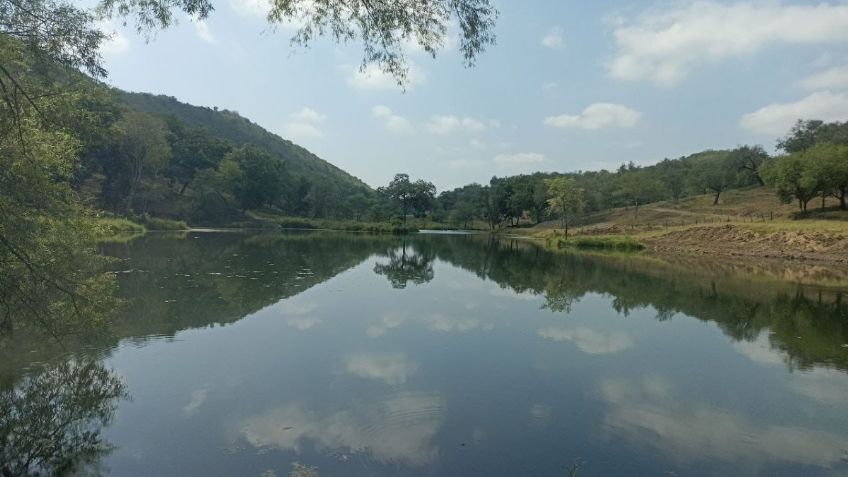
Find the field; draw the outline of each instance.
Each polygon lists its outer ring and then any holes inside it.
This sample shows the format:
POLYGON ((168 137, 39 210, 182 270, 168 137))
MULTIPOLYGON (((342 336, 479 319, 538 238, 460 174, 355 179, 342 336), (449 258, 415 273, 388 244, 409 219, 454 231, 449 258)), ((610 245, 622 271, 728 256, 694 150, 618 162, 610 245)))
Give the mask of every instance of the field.
POLYGON ((639 207, 638 211, 633 207, 615 209, 588 216, 571 230, 569 240, 565 239, 557 221, 542 223, 527 231, 527 235, 557 247, 572 246, 586 249, 585 243, 598 243, 627 244, 627 248, 637 248, 635 242, 652 252, 667 254, 672 253, 807 260, 834 262, 848 262, 848 212, 838 210, 838 203, 833 199, 827 200, 821 210, 821 198, 810 202, 808 214, 799 214, 796 204, 781 204, 769 189, 758 187, 731 191, 722 195, 720 203, 712 206, 712 196, 697 196, 675 202, 662 202, 639 207))

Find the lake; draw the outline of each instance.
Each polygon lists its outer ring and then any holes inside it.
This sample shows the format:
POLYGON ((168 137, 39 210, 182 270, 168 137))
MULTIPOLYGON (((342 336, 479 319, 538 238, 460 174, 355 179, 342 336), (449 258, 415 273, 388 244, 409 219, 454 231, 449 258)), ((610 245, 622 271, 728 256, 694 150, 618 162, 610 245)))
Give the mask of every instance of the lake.
POLYGON ((128 243, 103 245, 103 252, 120 259, 113 264, 126 307, 102 335, 56 342, 17 336, 0 346, 0 380, 8 459, 78 452, 82 472, 122 476, 182 475, 225 476, 553 476, 848 475, 848 309, 845 271, 834 267, 719 262, 680 257, 666 260, 639 256, 554 253, 520 240, 479 235, 420 235, 401 237, 310 232, 276 234, 190 233, 179 236, 151 234, 128 243))

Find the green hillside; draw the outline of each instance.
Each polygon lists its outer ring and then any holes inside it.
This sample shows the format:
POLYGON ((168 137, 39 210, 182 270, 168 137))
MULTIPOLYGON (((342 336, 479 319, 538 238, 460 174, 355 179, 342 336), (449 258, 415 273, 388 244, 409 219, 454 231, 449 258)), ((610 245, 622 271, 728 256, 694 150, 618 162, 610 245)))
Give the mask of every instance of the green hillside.
POLYGON ((370 187, 360 180, 312 153, 306 149, 263 128, 233 111, 191 105, 179 101, 174 97, 144 93, 134 93, 116 90, 117 97, 132 109, 159 116, 175 116, 190 127, 203 128, 212 136, 232 143, 237 146, 250 144, 260 147, 267 152, 284 160, 287 171, 295 176, 304 177, 312 183, 318 182, 339 188, 344 196, 360 191, 370 191, 370 187))

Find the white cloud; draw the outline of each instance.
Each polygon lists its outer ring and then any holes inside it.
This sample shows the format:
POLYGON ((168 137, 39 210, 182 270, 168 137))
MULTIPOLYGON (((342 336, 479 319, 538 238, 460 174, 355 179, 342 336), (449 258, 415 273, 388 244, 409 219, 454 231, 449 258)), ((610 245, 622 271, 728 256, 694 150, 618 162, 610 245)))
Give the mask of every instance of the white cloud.
POLYGON ((499 169, 505 173, 515 174, 523 172, 529 172, 538 170, 540 165, 547 160, 543 154, 527 152, 528 153, 500 154, 491 159, 499 169))
POLYGON ((440 314, 433 314, 425 317, 424 321, 428 330, 438 332, 465 332, 482 327, 484 329, 491 329, 491 326, 482 326, 482 324, 478 319, 453 316, 449 316, 440 314))
POLYGON ((801 100, 790 103, 773 103, 743 116, 740 121, 740 125, 744 128, 759 134, 777 136, 785 134, 798 119, 819 119, 825 121, 839 121, 848 120, 848 93, 836 93, 829 91, 821 91, 809 95, 801 100))
POLYGON ((106 34, 108 38, 101 43, 100 48, 100 52, 106 56, 117 56, 127 52, 130 48, 130 43, 126 36, 120 31, 116 29, 114 25, 109 22, 100 22, 98 26, 99 30, 106 34))
POLYGON ((580 114, 574 115, 563 114, 558 116, 553 116, 545 118, 544 125, 559 128, 579 128, 587 130, 592 130, 611 127, 629 128, 635 126, 643 114, 620 104, 606 103, 594 103, 585 108, 580 114))
POLYGON ((230 3, 231 8, 237 13, 244 16, 266 17, 271 8, 271 2, 268 0, 231 0, 230 3))
MULTIPOLYGON (((369 64, 364 69, 357 67, 350 70, 350 75, 348 78, 348 84, 356 89, 373 91, 378 90, 400 90, 401 88, 396 78, 390 74, 385 72, 377 64, 369 64)), ((409 68, 406 80, 405 87, 407 91, 411 91, 424 82, 425 77, 423 73, 412 61, 408 62, 409 68)))
MULTIPOLYGON (((848 393, 848 376, 838 370, 825 367, 814 367, 806 370, 796 370, 791 375, 789 382, 790 388, 797 393, 810 399, 827 404, 843 402, 848 393)), ((792 357, 782 350, 771 345, 767 333, 762 333, 754 341, 740 341, 733 344, 735 350, 755 362, 769 366, 785 366, 792 369, 793 363, 792 357)))
POLYGON ((499 128, 500 124, 497 120, 483 120, 471 117, 460 117, 452 115, 433 115, 426 127, 430 133, 444 135, 458 132, 479 133, 491 129, 499 128))
POLYGON ((404 384, 409 377, 417 371, 418 366, 410 361, 404 354, 374 354, 366 353, 352 356, 346 358, 346 367, 347 371, 359 377, 366 379, 378 380, 390 385, 404 384))
POLYGON ((562 47, 564 43, 563 41, 562 32, 561 28, 557 27, 548 32, 542 39, 541 42, 542 45, 548 48, 554 49, 558 49, 562 47))
POLYGON ((538 331, 539 336, 556 341, 569 341, 574 342, 581 351, 590 354, 610 354, 619 352, 627 349, 633 346, 633 342, 627 334, 621 331, 602 332, 583 327, 573 328, 563 328, 549 327, 538 331))
POLYGON ((661 378, 638 381, 607 379, 600 382, 600 395, 607 405, 604 421, 605 429, 629 440, 651 446, 682 462, 701 460, 717 460, 734 463, 736 469, 748 469, 751 474, 759 474, 758 467, 781 462, 828 467, 844 462, 848 437, 844 432, 802 427, 790 424, 753 423, 746 415, 719 408, 713 403, 700 403, 675 394, 671 385, 661 378))
POLYGON ((326 119, 326 116, 308 107, 305 107, 298 112, 291 114, 291 121, 285 126, 285 131, 288 136, 296 138, 314 138, 323 136, 323 131, 317 126, 326 119))
POLYGON ((439 394, 403 393, 384 400, 371 400, 359 405, 351 404, 352 409, 330 413, 308 408, 300 403, 290 403, 272 409, 264 413, 244 419, 238 424, 239 433, 248 443, 259 449, 280 449, 300 454, 305 447, 336 453, 368 453, 370 458, 385 464, 421 466, 431 463, 438 458, 439 448, 435 439, 443 421, 445 410, 444 400, 439 394))
POLYGON ((477 319, 460 316, 450 316, 438 313, 434 313, 422 316, 413 316, 394 314, 387 314, 381 317, 378 323, 370 325, 365 332, 369 337, 376 338, 383 336, 391 330, 407 324, 420 324, 430 331, 444 333, 451 332, 462 333, 477 329, 488 331, 494 328, 491 324, 484 323, 477 319))
POLYGON ((323 122, 326 118, 326 116, 308 107, 304 107, 304 108, 297 112, 292 114, 292 118, 297 121, 300 122, 316 123, 323 122))
POLYGON ((848 66, 840 66, 831 68, 809 76, 803 79, 800 84, 803 88, 811 91, 834 90, 848 90, 848 66))
POLYGON ((662 85, 674 85, 684 78, 696 64, 706 61, 717 62, 728 58, 753 54, 767 47, 777 45, 812 45, 848 43, 848 5, 841 4, 795 5, 784 5, 778 2, 743 2, 728 4, 711 1, 700 1, 668 9, 656 10, 645 13, 632 20, 619 19, 613 31, 618 50, 608 66, 610 75, 618 79, 631 80, 647 79, 662 85))
POLYGON ((323 132, 319 128, 314 125, 305 123, 289 123, 285 129, 287 136, 294 138, 315 138, 323 136, 323 132))
POLYGON ((542 89, 546 91, 552 91, 558 88, 558 83, 554 82, 547 82, 542 85, 542 89))
POLYGON ((411 123, 405 118, 396 114, 388 107, 384 105, 377 105, 372 108, 372 115, 376 118, 382 120, 386 129, 391 132, 398 133, 408 132, 413 129, 411 123))
POLYGON ((201 20, 194 21, 196 33, 200 39, 210 44, 216 44, 217 40, 211 32, 208 25, 205 21, 201 20))
POLYGON ((192 392, 189 402, 182 408, 182 414, 184 418, 189 418, 195 415, 202 405, 206 402, 208 395, 208 389, 202 388, 204 389, 199 389, 192 392))
POLYGON ((287 325, 301 331, 304 331, 310 329, 319 324, 322 323, 322 320, 317 318, 299 317, 287 319, 287 325))

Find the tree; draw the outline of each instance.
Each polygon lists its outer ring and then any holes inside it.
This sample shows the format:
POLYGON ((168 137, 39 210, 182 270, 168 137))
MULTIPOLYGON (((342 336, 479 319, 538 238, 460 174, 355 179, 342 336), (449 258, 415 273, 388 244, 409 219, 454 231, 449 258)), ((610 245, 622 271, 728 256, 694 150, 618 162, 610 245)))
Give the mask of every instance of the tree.
POLYGON ((665 159, 657 165, 660 178, 659 180, 663 183, 664 188, 669 192, 674 202, 678 202, 685 190, 686 184, 686 164, 682 161, 676 160, 665 159))
POLYGON ((820 187, 819 178, 810 173, 809 164, 805 159, 802 153, 793 153, 775 158, 762 167, 762 173, 766 183, 775 189, 776 193, 781 200, 787 203, 794 199, 798 201, 799 209, 806 212, 808 203, 817 193, 820 187))
MULTIPOLYGON (((116 306, 112 298, 115 282, 114 278, 102 273, 104 260, 98 256, 92 242, 99 229, 92 225, 88 212, 79 202, 71 186, 79 161, 79 153, 86 148, 73 133, 100 121, 99 110, 88 107, 95 102, 89 88, 80 87, 71 91, 56 90, 55 64, 50 61, 65 58, 61 47, 75 32, 55 30, 55 36, 39 55, 33 54, 38 45, 22 42, 6 34, 0 34, 0 212, 0 332, 21 325, 35 325, 57 337, 103 321, 109 310, 116 306)), ((0 30, 14 28, 32 35, 32 41, 48 41, 40 34, 59 28, 52 22, 63 22, 72 29, 77 21, 72 6, 37 24, 17 17, 19 5, 4 5, 0 10, 0 30)), ((24 2, 35 9, 45 5, 37 2, 24 2)), ((83 66, 68 58, 68 64, 83 66)), ((65 72, 63 79, 73 74, 65 72)))
POLYGON ((151 115, 134 111, 127 111, 116 125, 117 132, 116 145, 117 160, 121 162, 120 173, 125 174, 125 180, 128 185, 125 208, 130 214, 134 212, 133 203, 135 196, 145 177, 155 174, 165 168, 171 155, 171 150, 167 140, 167 131, 163 121, 151 115))
POLYGON ((720 196, 723 192, 737 183, 738 179, 738 174, 737 169, 732 162, 733 158, 721 151, 704 153, 692 164, 692 182, 694 188, 713 193, 714 196, 713 205, 718 205, 720 196))
MULTIPOLYGON (((412 40, 433 57, 445 44, 449 25, 456 24, 460 31, 459 50, 467 66, 473 65, 478 55, 495 42, 494 25, 499 12, 486 0, 392 0, 382 1, 360 0, 272 0, 266 20, 274 26, 291 22, 301 25, 290 40, 292 44, 308 47, 316 37, 329 36, 337 42, 361 41, 363 50, 362 69, 373 64, 395 78, 400 85, 405 85, 409 69, 404 54, 405 45, 412 40)), ((101 0, 98 10, 107 17, 134 17, 138 31, 145 32, 167 27, 174 22, 174 10, 181 10, 193 18, 204 19, 213 11, 211 0, 165 0, 157 3, 144 0, 101 0)))
POLYGON ((578 187, 575 179, 568 177, 558 177, 545 180, 548 190, 549 197, 548 201, 551 212, 559 215, 566 239, 568 238, 568 229, 569 223, 573 216, 582 211, 584 206, 583 193, 583 189, 578 187))
POLYGON ((634 205, 634 217, 638 218, 639 206, 643 204, 658 200, 662 195, 663 185, 659 180, 654 178, 645 169, 630 169, 625 172, 619 172, 618 177, 619 194, 626 200, 625 205, 634 205))
POLYGON ((198 171, 209 168, 214 168, 230 150, 230 145, 224 141, 211 137, 204 129, 187 127, 184 122, 172 116, 166 119, 169 133, 168 139, 172 154, 168 167, 167 175, 178 183, 179 195, 183 195, 198 171))
POLYGON ((248 145, 235 150, 226 155, 219 169, 224 181, 228 186, 244 210, 274 204, 283 195, 285 178, 283 164, 281 160, 254 146, 248 145))
POLYGON ((838 122, 826 123, 820 120, 801 120, 799 119, 786 136, 778 141, 777 148, 789 153, 803 152, 817 144, 822 143, 827 143, 844 145, 848 145, 848 121, 842 123, 838 122))
POLYGON ((414 215, 419 218, 426 216, 426 214, 432 206, 435 199, 436 187, 431 183, 420 179, 411 184, 412 193, 411 204, 411 209, 414 215))
POLYGON ((378 188, 378 192, 395 206, 400 212, 403 219, 403 223, 406 224, 407 217, 411 212, 417 217, 423 217, 435 199, 436 189, 432 183, 421 180, 411 182, 408 174, 398 173, 387 186, 378 188))
POLYGON ((810 184, 816 184, 822 195, 822 207, 824 207, 824 197, 828 195, 838 198, 840 209, 846 210, 846 194, 848 190, 848 146, 825 143, 821 143, 811 147, 803 153, 804 161, 804 173, 806 177, 806 182, 810 184))
POLYGON ((414 195, 414 190, 408 174, 398 173, 387 186, 378 188, 378 192, 400 209, 401 214, 404 224, 406 224, 407 215, 412 204, 412 200, 414 195))
POLYGON ((770 157, 761 146, 746 146, 738 147, 730 152, 730 160, 734 165, 738 171, 743 172, 747 174, 762 187, 765 184, 759 173, 759 167, 770 157))

